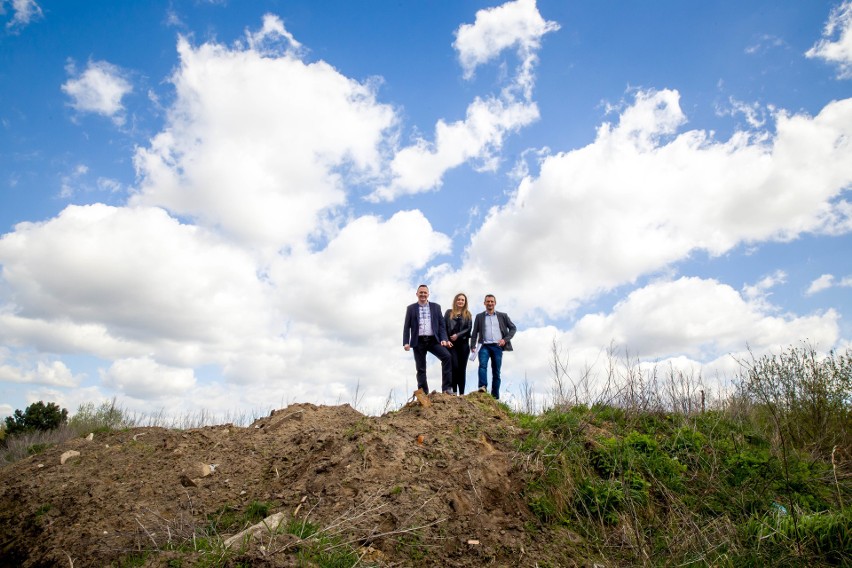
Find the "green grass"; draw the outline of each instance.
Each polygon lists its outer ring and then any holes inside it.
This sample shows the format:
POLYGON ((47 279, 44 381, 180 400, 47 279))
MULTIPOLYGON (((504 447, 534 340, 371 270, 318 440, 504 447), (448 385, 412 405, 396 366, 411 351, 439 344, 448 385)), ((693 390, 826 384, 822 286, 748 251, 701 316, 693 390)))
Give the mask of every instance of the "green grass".
MULTIPOLYGON (((786 559, 805 558, 813 565, 841 565, 852 562, 852 545, 849 507, 841 510, 838 495, 852 492, 848 477, 839 489, 833 482, 831 464, 801 449, 788 448, 783 459, 779 447, 768 442, 757 424, 718 412, 688 418, 674 414, 631 412, 599 404, 588 410, 584 407, 553 410, 537 415, 517 415, 518 422, 529 434, 518 443, 518 451, 530 456, 524 498, 543 524, 566 525, 594 543, 610 542, 615 534, 628 528, 630 545, 623 548, 614 562, 642 563, 642 558, 653 550, 662 563, 687 563, 703 557, 705 565, 760 565, 775 558, 782 566, 786 559), (703 527, 719 525, 721 520, 731 530, 717 534, 703 527), (778 517, 779 504, 792 513, 778 517)), ((600 546, 598 551, 604 556, 613 553, 600 546)))
POLYGON ((299 537, 302 541, 296 552, 300 565, 309 566, 317 566, 321 568, 350 568, 359 564, 359 556, 350 546, 343 543, 339 537, 328 535, 324 533, 319 526, 304 519, 293 518, 289 521, 284 530, 289 534, 299 537))

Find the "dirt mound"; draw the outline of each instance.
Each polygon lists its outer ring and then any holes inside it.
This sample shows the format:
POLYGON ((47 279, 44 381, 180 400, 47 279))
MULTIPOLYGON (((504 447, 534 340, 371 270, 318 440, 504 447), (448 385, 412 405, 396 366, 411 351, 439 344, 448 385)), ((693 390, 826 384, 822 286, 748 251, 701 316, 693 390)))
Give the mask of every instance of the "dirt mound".
MULTIPOLYGON (((277 411, 247 427, 224 425, 184 431, 142 428, 74 440, 0 470, 0 566, 124 566, 131 557, 144 566, 210 565, 197 539, 213 531, 222 539, 234 535, 251 523, 236 521, 255 511, 287 526, 315 527, 334 544, 354 548, 362 565, 386 566, 583 565, 571 543, 573 536, 541 527, 522 499, 523 480, 514 442, 524 434, 489 396, 480 392, 460 397, 432 393, 426 407, 416 401, 380 417, 366 417, 348 406, 325 407, 299 403, 277 411)), ((289 534, 270 535, 268 530, 256 538, 240 535, 236 549, 221 565, 264 566, 298 566, 301 539, 289 534)))

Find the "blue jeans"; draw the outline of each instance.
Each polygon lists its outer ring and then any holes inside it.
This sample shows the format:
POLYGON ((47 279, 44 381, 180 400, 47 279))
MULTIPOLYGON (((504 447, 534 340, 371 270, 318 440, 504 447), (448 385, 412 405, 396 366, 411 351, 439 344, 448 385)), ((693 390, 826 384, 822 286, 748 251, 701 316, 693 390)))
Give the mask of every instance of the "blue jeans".
POLYGON ((500 376, 500 372, 503 352, 499 345, 495 344, 482 344, 478 354, 479 365, 478 372, 478 386, 481 388, 487 388, 487 370, 489 358, 491 359, 492 379, 492 383, 491 394, 495 399, 499 399, 499 390, 501 381, 500 376))

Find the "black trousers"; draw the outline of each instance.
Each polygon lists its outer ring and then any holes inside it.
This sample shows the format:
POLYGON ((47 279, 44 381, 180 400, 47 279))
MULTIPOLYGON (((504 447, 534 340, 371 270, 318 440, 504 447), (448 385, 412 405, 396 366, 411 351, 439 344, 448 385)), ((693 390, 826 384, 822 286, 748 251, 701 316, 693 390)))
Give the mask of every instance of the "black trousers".
POLYGON ((460 395, 464 395, 466 379, 466 371, 470 350, 470 346, 468 340, 459 340, 453 344, 451 349, 452 361, 452 390, 460 395))
POLYGON ((452 357, 448 349, 440 344, 440 342, 433 336, 419 336, 417 345, 412 347, 414 354, 416 369, 417 386, 425 392, 429 392, 426 374, 426 355, 427 351, 435 356, 441 361, 442 371, 442 392, 450 391, 452 388, 452 357))

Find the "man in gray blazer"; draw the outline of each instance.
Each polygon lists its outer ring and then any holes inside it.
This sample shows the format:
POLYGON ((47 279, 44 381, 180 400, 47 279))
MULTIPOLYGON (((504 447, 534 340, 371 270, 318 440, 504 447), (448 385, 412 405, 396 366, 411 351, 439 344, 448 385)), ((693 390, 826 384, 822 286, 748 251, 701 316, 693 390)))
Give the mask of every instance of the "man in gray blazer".
POLYGON ((503 351, 513 351, 511 340, 516 332, 516 327, 506 313, 496 311, 496 297, 492 294, 487 294, 484 303, 486 310, 476 315, 471 336, 471 349, 477 351, 479 363, 478 376, 479 392, 487 392, 487 370, 489 359, 491 360, 492 378, 491 394, 495 399, 499 399, 499 391, 501 380, 500 375, 503 351))
POLYGON ((417 289, 418 302, 408 306, 406 311, 403 335, 403 346, 406 351, 413 349, 416 369, 417 386, 425 392, 429 393, 426 375, 426 351, 430 352, 441 361, 442 371, 442 392, 452 394, 452 369, 451 354, 447 348, 449 341, 446 332, 445 324, 440 305, 428 301, 429 291, 425 284, 421 284, 417 289))

